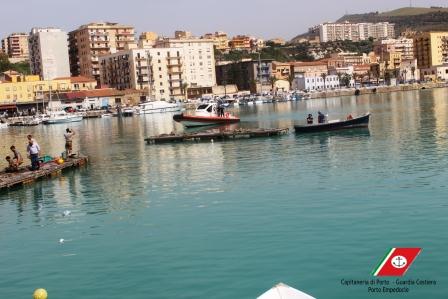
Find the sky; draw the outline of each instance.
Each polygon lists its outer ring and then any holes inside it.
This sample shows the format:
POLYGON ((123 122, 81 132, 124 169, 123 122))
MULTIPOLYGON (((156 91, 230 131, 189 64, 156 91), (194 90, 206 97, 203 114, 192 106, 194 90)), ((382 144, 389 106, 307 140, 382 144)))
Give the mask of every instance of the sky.
MULTIPOLYGON (((377 11, 382 12, 410 5, 410 0, 378 0, 372 1, 348 0, 243 0, 109 0, 23 0, 19 1, 5 1, 1 4, 0 21, 0 37, 4 37, 13 32, 29 32, 32 27, 56 27, 61 28, 68 32, 77 28, 83 24, 98 21, 111 21, 134 26, 137 32, 154 31, 160 35, 171 36, 175 30, 187 30, 198 36, 208 32, 225 31, 231 36, 238 34, 247 34, 266 39, 280 37, 288 40, 299 34, 306 32, 309 27, 327 21, 334 21, 347 13, 361 13, 377 11)), ((448 7, 448 0, 412 0, 412 5, 416 7, 443 6, 448 7)))

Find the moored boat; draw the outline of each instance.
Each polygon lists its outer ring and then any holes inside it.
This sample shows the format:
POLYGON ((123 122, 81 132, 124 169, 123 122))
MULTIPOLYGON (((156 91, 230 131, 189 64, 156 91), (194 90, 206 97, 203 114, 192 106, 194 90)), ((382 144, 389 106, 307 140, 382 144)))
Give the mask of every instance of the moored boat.
POLYGON ((294 127, 296 133, 306 133, 337 130, 365 127, 368 127, 370 117, 370 113, 366 114, 362 116, 344 120, 334 120, 323 123, 303 125, 295 125, 294 127))
POLYGON ((258 299, 281 299, 285 298, 292 299, 315 299, 315 298, 303 292, 282 283, 280 283, 275 286, 257 298, 258 299))
POLYGON ((48 113, 49 117, 42 122, 45 124, 58 124, 75 122, 79 122, 83 120, 83 116, 82 115, 78 115, 65 112, 64 110, 59 110, 61 111, 53 111, 48 113))
POLYGON ((240 119, 227 113, 223 116, 218 116, 217 111, 217 103, 210 103, 208 104, 203 104, 198 106, 196 110, 195 115, 190 115, 178 114, 173 116, 173 119, 177 122, 181 123, 187 127, 193 127, 213 125, 227 124, 236 123, 240 121, 240 119))
POLYGON ((139 104, 139 108, 138 113, 141 114, 166 113, 164 112, 176 112, 181 111, 182 107, 179 103, 171 103, 164 101, 148 101, 150 102, 146 102, 139 104))

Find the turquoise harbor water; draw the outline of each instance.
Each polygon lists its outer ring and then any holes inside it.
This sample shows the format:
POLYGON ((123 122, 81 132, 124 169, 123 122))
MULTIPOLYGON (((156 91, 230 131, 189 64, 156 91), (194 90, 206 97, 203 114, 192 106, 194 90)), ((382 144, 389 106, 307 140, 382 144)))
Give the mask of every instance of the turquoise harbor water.
MULTIPOLYGON (((321 110, 336 118, 352 113, 372 112, 371 129, 343 132, 225 142, 148 146, 142 141, 146 136, 180 130, 168 117, 156 116, 86 120, 72 127, 79 133, 75 142, 82 152, 90 156, 90 165, 86 168, 66 173, 61 177, 0 194, 0 298, 30 298, 34 288, 45 287, 51 298, 255 298, 278 282, 284 282, 319 298, 384 298, 381 294, 369 294, 365 287, 341 286, 341 279, 371 279, 370 273, 389 247, 422 247, 423 251, 405 277, 437 280, 437 287, 413 287, 408 294, 390 296, 402 298, 446 298, 448 292, 447 221, 448 201, 448 89, 413 92, 314 100, 296 103, 269 104, 235 109, 243 118, 242 127, 292 127, 294 122, 303 121, 307 113, 321 110), (63 210, 71 210, 71 216, 62 217, 63 210)), ((14 143, 23 149, 26 133, 33 133, 46 153, 57 154, 63 150, 63 125, 0 129, 1 155, 6 155, 9 145, 14 143)))

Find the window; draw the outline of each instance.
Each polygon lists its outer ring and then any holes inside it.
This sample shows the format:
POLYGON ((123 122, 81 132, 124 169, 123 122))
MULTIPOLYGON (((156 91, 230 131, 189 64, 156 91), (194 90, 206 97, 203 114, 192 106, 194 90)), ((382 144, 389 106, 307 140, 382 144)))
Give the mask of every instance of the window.
POLYGON ((159 67, 159 71, 162 71, 162 69, 163 68, 159 67))
POLYGON ((162 75, 159 75, 159 78, 162 78, 162 75))

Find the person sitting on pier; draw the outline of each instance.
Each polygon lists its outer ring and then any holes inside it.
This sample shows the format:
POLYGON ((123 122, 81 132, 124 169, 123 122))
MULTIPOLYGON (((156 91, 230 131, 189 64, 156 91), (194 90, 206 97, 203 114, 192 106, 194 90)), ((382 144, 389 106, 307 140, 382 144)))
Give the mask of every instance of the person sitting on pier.
POLYGON ((325 119, 326 119, 325 115, 319 111, 318 114, 318 123, 320 124, 325 123, 325 119))
POLYGON ((29 142, 27 148, 27 152, 31 161, 31 169, 32 171, 39 170, 40 166, 39 165, 39 156, 40 148, 37 142, 33 139, 31 135, 28 135, 28 138, 29 142))
POLYGON ((13 157, 12 159, 17 166, 17 168, 23 163, 23 159, 22 155, 18 151, 14 145, 13 144, 10 148, 10 149, 13 153, 13 157))
POLYGON ((353 120, 353 117, 350 113, 347 117, 347 120, 353 120))
POLYGON ((7 155, 6 160, 8 163, 8 167, 5 168, 5 172, 10 173, 14 172, 18 172, 18 166, 10 156, 8 156, 7 155))
POLYGON ((68 128, 66 129, 66 133, 64 133, 65 143, 66 141, 65 145, 66 153, 67 157, 70 157, 72 151, 73 137, 75 134, 76 133, 68 128))
POLYGON ((314 120, 312 114, 308 114, 307 120, 307 124, 313 124, 314 120))

